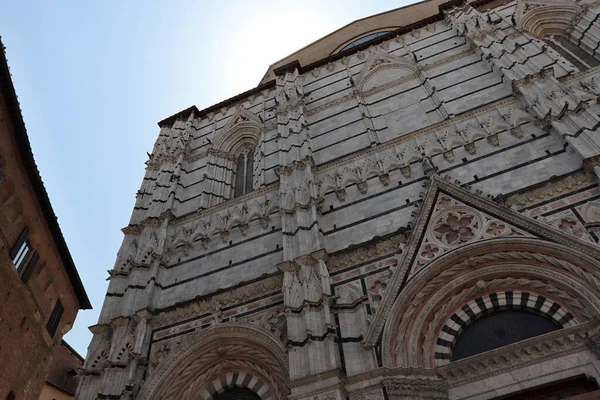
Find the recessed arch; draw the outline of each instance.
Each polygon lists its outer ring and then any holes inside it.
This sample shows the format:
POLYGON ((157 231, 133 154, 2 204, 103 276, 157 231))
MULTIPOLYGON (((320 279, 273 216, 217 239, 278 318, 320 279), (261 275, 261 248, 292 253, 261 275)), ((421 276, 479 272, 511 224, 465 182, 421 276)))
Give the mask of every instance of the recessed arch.
POLYGON ((517 27, 527 31, 533 35, 540 38, 545 36, 566 34, 569 30, 573 21, 581 10, 580 6, 574 2, 561 0, 546 0, 544 1, 520 1, 515 12, 517 27))
POLYGON ((419 83, 422 84, 418 67, 408 60, 397 58, 384 53, 374 52, 366 63, 356 80, 356 87, 360 93, 366 94, 377 87, 386 85, 391 83, 398 85, 405 81, 407 82, 413 79, 419 79, 419 83), (376 76, 384 72, 388 72, 383 80, 384 82, 378 84, 372 79, 376 76))
POLYGON ((259 127, 252 123, 244 123, 236 126, 227 132, 217 136, 213 144, 213 148, 236 157, 246 148, 255 148, 259 140, 260 132, 260 127, 259 127))
POLYGON ((382 347, 384 367, 435 367, 436 341, 448 319, 470 301, 498 292, 514 291, 527 292, 553 300, 570 312, 577 323, 589 321, 600 312, 600 262, 571 248, 539 239, 519 237, 492 239, 470 244, 446 254, 430 263, 409 280, 393 304, 383 332, 382 347))
POLYGON ((229 154, 235 157, 247 147, 255 148, 259 141, 263 126, 263 124, 258 117, 244 108, 239 108, 229 119, 221 131, 215 137, 213 141, 213 149, 229 154))
POLYGON ((231 386, 248 388, 258 394, 263 399, 275 399, 284 398, 288 392, 288 370, 286 353, 282 343, 263 329, 253 326, 237 324, 223 324, 206 329, 185 340, 162 361, 147 379, 137 398, 143 400, 174 399, 195 399, 202 395, 209 400, 213 395, 231 386))
MULTIPOLYGON (((469 340, 463 334, 468 335, 468 330, 473 329, 475 324, 479 321, 499 316, 504 312, 516 312, 528 315, 532 323, 538 318, 547 323, 543 328, 552 327, 556 329, 540 329, 544 334, 560 328, 573 326, 579 323, 572 313, 558 302, 532 291, 507 289, 480 296, 466 303, 449 317, 442 328, 435 343, 434 359, 437 367, 459 359, 455 354, 456 347, 462 342, 469 340)), ((533 333, 525 332, 524 336, 534 337, 533 333)), ((505 344, 512 344, 508 340, 505 344)), ((465 358, 464 354, 459 358, 465 358)))

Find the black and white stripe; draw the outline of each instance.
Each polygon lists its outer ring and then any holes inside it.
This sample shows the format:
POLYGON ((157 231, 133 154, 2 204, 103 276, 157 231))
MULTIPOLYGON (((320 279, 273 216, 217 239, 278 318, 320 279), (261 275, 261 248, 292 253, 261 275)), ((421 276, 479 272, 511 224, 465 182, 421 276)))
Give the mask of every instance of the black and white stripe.
POLYGON ((497 311, 510 309, 525 310, 545 316, 565 328, 576 325, 578 323, 572 314, 555 302, 541 295, 516 290, 492 293, 475 299, 464 305, 449 318, 436 341, 435 354, 435 360, 436 366, 444 365, 450 362, 452 348, 460 334, 466 327, 479 318, 497 311))
POLYGON ((231 372, 217 379, 205 387, 201 394, 200 399, 212 400, 216 394, 221 393, 226 389, 232 387, 242 387, 253 391, 264 400, 274 400, 273 392, 267 383, 257 376, 244 372, 231 372))

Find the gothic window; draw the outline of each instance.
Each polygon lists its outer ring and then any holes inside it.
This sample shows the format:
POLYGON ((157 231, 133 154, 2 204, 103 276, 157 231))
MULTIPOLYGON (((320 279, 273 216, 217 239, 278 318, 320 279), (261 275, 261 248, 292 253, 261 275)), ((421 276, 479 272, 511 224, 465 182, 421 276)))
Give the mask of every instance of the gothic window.
POLYGON ((558 53, 581 71, 600 65, 600 61, 580 47, 574 43, 567 37, 563 35, 553 35, 545 38, 545 42, 549 45, 558 53))
POLYGON ((214 400, 261 400, 260 396, 248 389, 244 388, 239 388, 233 387, 235 388, 229 388, 224 391, 213 396, 214 400))
POLYGON ((458 338, 453 348, 451 359, 454 361, 469 357, 527 339, 558 330, 560 326, 546 318, 540 315, 525 311, 517 310, 505 310, 486 315, 476 320, 463 331, 458 338))
POLYGON ((253 190, 253 179, 254 157, 254 148, 246 148, 238 155, 236 163, 236 169, 234 179, 234 198, 250 192, 253 190))

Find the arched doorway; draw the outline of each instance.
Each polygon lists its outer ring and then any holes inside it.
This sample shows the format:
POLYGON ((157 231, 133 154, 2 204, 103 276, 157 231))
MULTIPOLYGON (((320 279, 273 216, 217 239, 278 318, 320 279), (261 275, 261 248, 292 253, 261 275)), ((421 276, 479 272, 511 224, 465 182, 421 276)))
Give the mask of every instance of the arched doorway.
POLYGON ((157 366, 141 389, 137 399, 148 400, 196 400, 200 398, 204 400, 235 400, 278 399, 285 398, 288 392, 288 371, 287 358, 283 344, 267 332, 256 326, 232 324, 224 324, 203 330, 181 344, 164 360, 157 366))

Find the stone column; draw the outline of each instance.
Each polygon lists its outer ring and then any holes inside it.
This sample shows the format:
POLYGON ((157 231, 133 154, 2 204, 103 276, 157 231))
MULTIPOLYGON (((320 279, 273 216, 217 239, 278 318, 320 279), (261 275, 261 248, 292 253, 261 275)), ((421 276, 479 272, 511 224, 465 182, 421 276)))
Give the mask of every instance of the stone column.
MULTIPOLYGON (((336 338, 335 320, 330 309, 331 293, 330 278, 326 263, 328 259, 319 225, 320 217, 315 165, 312 157, 310 129, 305 117, 302 77, 295 66, 286 70, 277 72, 277 91, 276 95, 278 130, 280 150, 280 166, 276 171, 280 180, 280 206, 282 221, 284 262, 278 266, 284 274, 283 291, 288 330, 288 347, 290 378, 296 380, 327 372, 337 374, 340 367, 339 353, 336 338)), ((306 384, 300 383, 294 391, 300 393, 314 392, 314 387, 307 380, 306 384)), ((338 388, 334 398, 342 398, 338 388)), ((333 378, 337 385, 341 386, 341 380, 333 378)), ((327 391, 332 391, 330 381, 327 391)))

